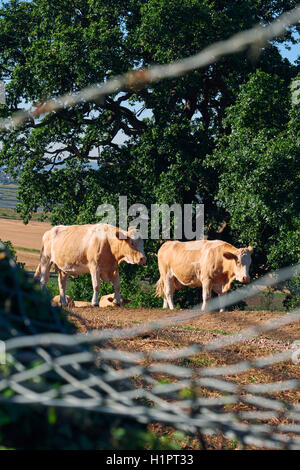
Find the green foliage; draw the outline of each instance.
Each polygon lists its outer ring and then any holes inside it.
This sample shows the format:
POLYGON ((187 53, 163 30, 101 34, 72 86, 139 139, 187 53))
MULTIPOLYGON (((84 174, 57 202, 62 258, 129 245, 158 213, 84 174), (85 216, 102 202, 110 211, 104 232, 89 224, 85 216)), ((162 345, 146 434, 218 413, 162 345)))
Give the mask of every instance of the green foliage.
POLYGON ((287 287, 290 291, 290 294, 287 294, 286 297, 283 302, 283 306, 285 307, 286 311, 290 311, 296 309, 300 307, 300 276, 294 276, 293 278, 288 281, 287 282, 287 287))
POLYGON ((5 248, 11 257, 15 260, 16 260, 16 251, 13 245, 10 241, 2 241, 0 238, 0 242, 2 242, 4 244, 5 248))
POLYGON ((218 147, 212 156, 207 157, 206 164, 210 167, 216 168, 219 172, 219 184, 216 199, 218 204, 227 210, 230 216, 230 226, 234 231, 233 238, 239 243, 257 245, 253 256, 256 268, 263 269, 276 268, 298 262, 299 258, 300 234, 299 201, 300 187, 299 173, 300 155, 298 109, 299 105, 292 105, 289 95, 289 90, 278 77, 259 71, 250 77, 248 82, 242 86, 235 105, 228 109, 224 125, 231 127, 231 134, 220 138, 218 147))
POLYGON ((168 438, 158 437, 145 426, 127 418, 120 418, 98 413, 73 409, 50 408, 34 406, 10 405, 2 405, 0 415, 0 446, 17 449, 52 450, 134 450, 145 449, 168 450, 181 448, 181 436, 174 435, 168 438))
MULTIPOLYGON (((136 201, 149 204, 153 202, 193 202, 198 193, 206 205, 207 220, 211 224, 216 218, 220 221, 224 214, 214 202, 216 172, 203 167, 202 162, 206 155, 211 153, 215 145, 214 136, 222 130, 222 121, 226 108, 234 103, 237 88, 258 65, 265 71, 275 71, 287 84, 295 72, 293 66, 282 59, 275 46, 269 46, 255 64, 240 55, 229 57, 205 69, 195 71, 179 79, 164 81, 143 90, 131 90, 127 93, 106 98, 102 103, 87 103, 43 117, 39 122, 28 122, 14 133, 2 135, 3 143, 0 154, 0 161, 11 174, 20 175, 20 213, 26 222, 41 205, 46 212, 52 212, 54 223, 75 223, 87 218, 92 222, 98 203, 115 201, 118 194, 127 194, 130 204, 136 201), (121 146, 113 142, 118 131, 122 131, 129 140, 121 146), (97 169, 90 169, 87 158, 94 158, 99 165, 97 169), (143 108, 148 111, 139 118, 135 110, 143 108), (101 148, 101 156, 97 157, 94 151, 101 148)), ((75 10, 71 3, 60 1, 50 7, 46 0, 34 2, 7 2, 0 11, 1 77, 9 79, 7 87, 7 107, 0 107, 2 115, 10 114, 22 100, 37 102, 51 96, 79 89, 94 82, 99 82, 134 67, 181 58, 194 53, 217 40, 225 38, 260 21, 268 23, 281 12, 294 6, 295 2, 267 1, 262 7, 261 2, 246 1, 237 9, 235 2, 210 2, 206 0, 152 0, 145 3, 138 0, 127 2, 102 0, 77 2, 75 10)), ((286 39, 292 36, 287 32, 286 39)))
POLYGON ((283 305, 286 311, 291 311, 300 307, 300 295, 295 295, 287 294, 287 295, 283 302, 283 305))
POLYGON ((144 449, 149 450, 153 449, 158 450, 178 450, 183 448, 183 440, 186 439, 186 435, 182 432, 176 431, 169 434, 171 435, 163 435, 159 436, 148 430, 138 429, 132 426, 125 429, 122 427, 113 428, 112 432, 114 449, 125 450, 129 450, 144 449))
POLYGON ((55 316, 62 329, 70 331, 74 331, 74 327, 68 322, 64 311, 52 308, 49 302, 49 297, 41 292, 40 285, 29 276, 28 272, 23 269, 19 265, 10 265, 10 255, 0 248, 0 340, 4 340, 11 335, 11 330, 7 328, 7 324, 4 320, 4 315, 12 314, 12 325, 24 334, 31 334, 36 331, 35 320, 38 320, 40 332, 48 332, 51 324, 52 328, 55 316), (24 317, 26 311, 27 323, 19 320, 24 317))
MULTIPOLYGON (((121 294, 124 299, 128 299, 131 301, 126 306, 135 308, 142 307, 161 307, 162 301, 154 296, 155 292, 154 286, 151 286, 148 281, 142 281, 140 276, 138 274, 134 277, 130 276, 131 275, 126 276, 126 266, 120 266, 120 288, 121 294)), ((68 294, 72 298, 78 300, 91 301, 93 293, 91 278, 89 274, 79 276, 71 282, 68 294)), ((107 283, 103 282, 101 284, 99 296, 106 295, 114 292, 114 290, 112 282, 107 283)), ((131 266, 132 269, 135 269, 131 266)))
POLYGON ((300 295, 300 275, 297 275, 292 278, 293 279, 288 280, 286 284, 288 289, 289 289, 291 294, 294 295, 300 295))

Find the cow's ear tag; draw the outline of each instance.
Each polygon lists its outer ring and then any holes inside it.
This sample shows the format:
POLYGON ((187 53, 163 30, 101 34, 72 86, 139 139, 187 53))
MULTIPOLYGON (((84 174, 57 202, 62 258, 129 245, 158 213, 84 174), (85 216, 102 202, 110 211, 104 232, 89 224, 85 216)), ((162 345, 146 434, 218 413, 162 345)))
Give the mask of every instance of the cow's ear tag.
POLYGON ((224 252, 223 255, 226 259, 233 260, 231 259, 237 260, 237 256, 234 254, 230 252, 224 252))

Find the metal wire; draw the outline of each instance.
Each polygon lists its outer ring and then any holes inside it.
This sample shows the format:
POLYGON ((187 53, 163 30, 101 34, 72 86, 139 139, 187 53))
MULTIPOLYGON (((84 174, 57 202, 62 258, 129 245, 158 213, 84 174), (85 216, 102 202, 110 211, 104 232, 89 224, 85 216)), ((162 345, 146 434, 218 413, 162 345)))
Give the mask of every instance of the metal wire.
MULTIPOLYGON (((11 289, 21 308, 18 315, 0 308, 0 337, 5 338, 6 354, 5 372, 0 368, 0 403, 14 403, 20 405, 38 404, 42 406, 73 407, 96 412, 129 417, 143 423, 159 422, 195 435, 196 433, 209 434, 223 433, 226 438, 239 440, 242 444, 275 449, 300 449, 300 405, 283 401, 281 396, 277 399, 273 394, 299 389, 300 381, 299 375, 284 381, 241 385, 231 381, 230 377, 283 362, 290 363, 293 352, 292 348, 264 357, 224 366, 191 368, 183 365, 184 361, 204 351, 217 351, 279 327, 299 320, 299 309, 270 322, 263 323, 260 327, 243 330, 240 334, 222 338, 208 344, 196 344, 177 350, 132 353, 106 347, 106 341, 118 338, 128 338, 170 326, 174 323, 201 315, 201 311, 192 311, 172 317, 165 323, 165 319, 130 328, 75 334, 66 333, 58 315, 58 310, 48 305, 49 319, 38 326, 24 305, 24 293, 18 280, 19 271, 13 260, 9 259, 9 270, 14 283, 11 289), (195 397, 186 399, 181 393, 186 390, 194 391, 195 397), (201 390, 210 390, 214 396, 203 397, 201 390), (160 383, 160 375, 169 378, 169 383, 160 383), (38 333, 39 328, 44 329, 47 324, 49 333, 38 333), (18 325, 26 324, 26 331, 20 331, 18 325), (276 420, 276 426, 267 423, 276 420), (5 393, 9 388, 10 396, 5 393)), ((277 280, 293 275, 296 267, 278 271, 277 280)), ((227 303, 244 293, 246 289, 240 289, 226 299, 227 303)), ((259 283, 276 282, 267 277, 259 283)))
POLYGON ((9 131, 20 125, 29 119, 31 120, 51 112, 57 111, 60 109, 72 106, 82 102, 95 101, 103 100, 105 96, 130 89, 137 89, 164 79, 178 77, 190 71, 201 68, 216 62, 221 58, 227 55, 242 51, 250 47, 254 51, 264 46, 271 40, 279 36, 284 33, 287 27, 296 24, 300 19, 300 5, 292 10, 281 15, 269 25, 265 27, 258 25, 250 29, 236 34, 227 40, 220 41, 209 46, 197 54, 169 64, 157 65, 131 71, 125 74, 112 78, 101 84, 96 84, 86 87, 74 94, 66 94, 38 104, 35 108, 24 111, 15 112, 12 117, 0 120, 0 128, 4 131, 9 131))

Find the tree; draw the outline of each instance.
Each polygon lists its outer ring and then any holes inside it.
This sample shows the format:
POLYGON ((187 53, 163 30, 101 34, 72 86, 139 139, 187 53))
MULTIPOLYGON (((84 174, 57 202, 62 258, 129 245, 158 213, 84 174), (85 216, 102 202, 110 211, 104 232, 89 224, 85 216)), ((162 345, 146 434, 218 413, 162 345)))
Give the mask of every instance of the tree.
MULTIPOLYGON (((194 203, 200 199, 205 205, 206 222, 209 237, 215 237, 219 226, 226 221, 227 232, 220 236, 231 240, 228 210, 214 201, 220 173, 218 166, 204 166, 203 161, 214 151, 217 136, 230 133, 230 128, 222 125, 227 108, 234 105, 239 88, 258 67, 266 73, 277 74, 287 87, 298 69, 282 58, 274 41, 252 62, 243 54, 229 56, 203 69, 194 71, 180 78, 167 80, 140 90, 129 89, 125 92, 109 96, 100 102, 85 102, 36 119, 30 119, 13 133, 2 133, 2 147, 0 153, 0 164, 14 177, 18 176, 20 183, 19 197, 21 201, 19 209, 25 223, 40 206, 52 214, 52 223, 70 223, 97 222, 95 214, 98 205, 105 202, 116 203, 119 195, 127 195, 129 203, 194 203), (121 132, 127 139, 123 144, 117 143, 121 132)), ((236 1, 178 0, 114 0, 35 1, 27 2, 12 0, 3 6, 0 12, 0 78, 7 80, 7 107, 0 107, 0 115, 6 116, 23 107, 24 103, 39 102, 66 92, 75 92, 90 84, 103 81, 131 69, 176 60, 197 52, 213 42, 226 38, 257 23, 268 24, 281 13, 294 7, 295 1, 273 1, 247 0, 236 8, 236 1)), ((294 40, 289 30, 285 36, 276 41, 294 40)))
POLYGON ((257 245, 256 260, 262 270, 288 265, 299 261, 300 232, 299 203, 300 186, 299 177, 300 166, 299 117, 299 105, 291 102, 290 91, 278 76, 258 71, 251 75, 248 82, 242 86, 235 105, 228 109, 224 125, 231 127, 232 131, 230 135, 220 138, 218 146, 213 155, 207 157, 207 165, 217 168, 219 173, 219 182, 216 200, 229 214, 231 227, 234 231, 234 237, 238 243, 253 243, 257 245))

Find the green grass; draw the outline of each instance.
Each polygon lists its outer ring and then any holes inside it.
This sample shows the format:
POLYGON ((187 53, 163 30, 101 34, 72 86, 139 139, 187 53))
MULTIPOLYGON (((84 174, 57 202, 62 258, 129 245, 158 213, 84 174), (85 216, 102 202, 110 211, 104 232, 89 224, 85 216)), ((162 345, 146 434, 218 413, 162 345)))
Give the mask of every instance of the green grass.
POLYGON ((193 331, 207 332, 217 334, 227 335, 236 334, 225 330, 211 329, 206 329, 194 327, 186 326, 181 326, 173 325, 172 328, 182 329, 186 330, 193 331))
POLYGON ((197 355, 196 357, 184 358, 180 359, 179 361, 179 365, 185 367, 207 367, 216 365, 216 359, 213 358, 209 358, 202 355, 197 355))
POLYGON ((25 248, 25 247, 14 246, 15 250, 31 253, 35 253, 39 254, 40 252, 40 250, 36 249, 25 248))
MULTIPOLYGON (((17 196, 18 189, 18 185, 14 184, 6 184, 0 183, 0 218, 19 220, 21 220, 20 214, 16 211, 16 207, 19 202, 17 196)), ((37 221, 44 220, 49 220, 49 216, 50 215, 46 214, 46 219, 44 218, 45 214, 42 212, 38 212, 32 215, 32 219, 37 221)))
MULTIPOLYGON (((50 278, 47 284, 47 288, 50 294, 51 298, 56 297, 54 296, 59 295, 59 290, 57 276, 50 278)), ((72 279, 68 279, 66 287, 66 295, 70 295, 70 288, 72 281, 72 279)))
MULTIPOLYGON (((0 207, 0 218, 4 219, 21 220, 22 220, 20 215, 16 210, 16 209, 9 207, 0 207)), ((38 212, 32 215, 32 220, 35 221, 50 221, 50 214, 45 217, 43 212, 38 212)), ((3 201, 2 201, 0 197, 0 206, 3 201)))

